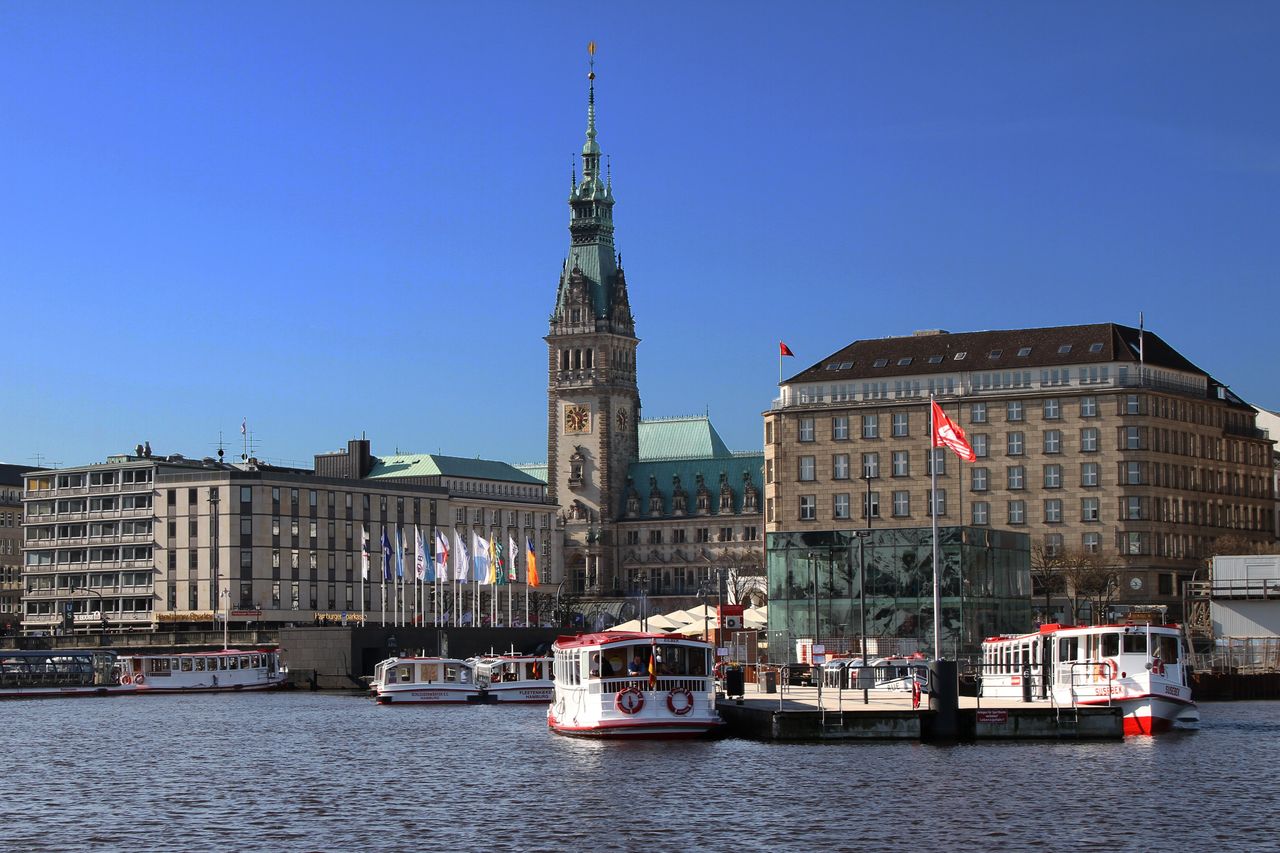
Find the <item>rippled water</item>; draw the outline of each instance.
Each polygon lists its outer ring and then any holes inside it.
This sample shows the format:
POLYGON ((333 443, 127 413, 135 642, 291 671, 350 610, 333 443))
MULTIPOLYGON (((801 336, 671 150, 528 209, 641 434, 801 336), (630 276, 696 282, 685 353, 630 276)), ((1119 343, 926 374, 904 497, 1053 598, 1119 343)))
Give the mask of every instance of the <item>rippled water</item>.
POLYGON ((505 850, 1034 850, 1280 850, 1280 813, 1273 782, 1280 765, 1280 703, 1223 703, 1202 706, 1203 728, 1199 733, 1103 744, 1027 743, 937 747, 910 743, 773 745, 745 741, 600 743, 550 735, 542 707, 383 707, 359 696, 301 693, 23 701, 2 704, 5 772, 0 804, 0 851, 115 850, 505 850))

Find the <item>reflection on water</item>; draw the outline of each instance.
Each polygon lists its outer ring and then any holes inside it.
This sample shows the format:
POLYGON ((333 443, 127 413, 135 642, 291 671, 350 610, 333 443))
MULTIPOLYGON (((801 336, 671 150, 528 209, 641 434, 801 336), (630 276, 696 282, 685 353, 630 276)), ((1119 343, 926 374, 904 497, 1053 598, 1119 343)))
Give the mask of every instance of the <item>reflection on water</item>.
POLYGON ((1203 705, 1200 733, 1101 744, 1029 743, 937 747, 914 744, 770 745, 743 741, 606 743, 557 737, 546 731, 543 707, 385 707, 348 695, 293 693, 24 701, 3 704, 6 794, 0 798, 0 850, 410 850, 741 850, 1050 849, 1274 849, 1280 826, 1270 780, 1280 763, 1280 704, 1253 702, 1203 705))

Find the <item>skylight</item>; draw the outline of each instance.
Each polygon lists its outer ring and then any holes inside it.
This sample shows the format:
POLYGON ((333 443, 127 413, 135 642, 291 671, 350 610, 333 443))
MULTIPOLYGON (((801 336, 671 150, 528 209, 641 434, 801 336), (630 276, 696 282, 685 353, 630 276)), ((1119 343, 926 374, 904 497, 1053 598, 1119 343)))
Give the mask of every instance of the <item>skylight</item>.
POLYGON ((1092 343, 1089 348, 1089 352, 1094 353, 1100 353, 1103 349, 1103 343, 1092 343))
POLYGON ((1066 354, 1070 353, 1072 349, 1072 345, 1068 344, 1063 344, 1058 349, 1058 354, 1066 354))
POLYGON ((1021 347, 1017 353, 1018 357, 1024 357, 1029 356, 1032 350, 1032 347, 1021 347))
POLYGON ((965 359, 967 355, 967 351, 959 351, 954 355, 954 360, 959 361, 965 359))
POLYGON ((909 366, 913 361, 912 357, 906 357, 898 360, 898 366, 909 366))
POLYGON ((938 364, 942 362, 943 358, 941 355, 936 355, 932 356, 929 356, 927 360, 929 364, 938 364))
POLYGON ((1002 354, 1002 349, 994 349, 989 352, 989 358, 994 360, 1000 358, 1002 354))
POLYGON ((874 361, 873 366, 875 368, 882 368, 887 366, 889 360, 886 358, 879 358, 874 361))

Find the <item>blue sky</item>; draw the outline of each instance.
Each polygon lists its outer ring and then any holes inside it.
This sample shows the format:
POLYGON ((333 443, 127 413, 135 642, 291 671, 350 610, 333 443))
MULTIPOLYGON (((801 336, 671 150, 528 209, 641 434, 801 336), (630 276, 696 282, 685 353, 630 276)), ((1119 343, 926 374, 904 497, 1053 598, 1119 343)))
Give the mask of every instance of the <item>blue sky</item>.
POLYGON ((546 324, 566 247, 570 161, 584 139, 586 42, 597 40, 600 145, 612 157, 618 236, 641 340, 639 373, 645 417, 709 413, 732 448, 759 447, 761 414, 776 391, 778 339, 796 351, 795 372, 852 340, 940 327, 956 331, 1111 321, 1146 325, 1251 402, 1280 410, 1274 351, 1280 186, 1280 6, 1269 3, 724 3, 688 4, 452 3, 23 3, 0 6, 0 286, 10 336, 0 367, 0 461, 84 464, 148 439, 158 453, 213 454, 220 432, 234 449, 245 417, 264 457, 300 463, 365 431, 378 451, 417 450, 522 461, 545 458, 546 324))

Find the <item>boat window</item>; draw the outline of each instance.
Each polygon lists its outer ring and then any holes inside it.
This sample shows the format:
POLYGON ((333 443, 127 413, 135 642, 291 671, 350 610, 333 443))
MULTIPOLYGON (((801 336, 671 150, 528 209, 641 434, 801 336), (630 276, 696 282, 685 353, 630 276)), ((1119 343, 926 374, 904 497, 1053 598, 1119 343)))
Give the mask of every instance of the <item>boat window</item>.
POLYGON ((240 659, 236 656, 232 656, 229 660, 229 668, 233 670, 239 669, 239 663, 240 659))
POLYGON ((1161 659, 1165 664, 1173 664, 1178 662, 1179 656, 1179 643, 1177 637, 1164 635, 1160 635, 1155 638, 1158 652, 1161 659))
POLYGON ((251 656, 251 668, 259 668, 262 664, 261 659, 261 655, 255 654, 251 656))
POLYGON ((1079 649, 1079 639, 1076 637, 1059 638, 1058 659, 1061 661, 1074 661, 1079 659, 1078 655, 1079 649))
POLYGON ((1114 633, 1102 634, 1099 640, 1101 640, 1100 657, 1113 657, 1119 653, 1119 635, 1114 633))
POLYGON ((187 657, 180 658, 181 664, 181 670, 184 672, 189 672, 193 671, 193 662, 191 658, 187 657))
POLYGON ((203 658, 195 658, 195 671, 200 672, 205 671, 206 667, 206 660, 203 658))
POLYGON ((1145 654, 1147 651, 1147 639, 1145 634, 1125 634, 1123 640, 1123 651, 1126 653, 1138 653, 1145 654))
POLYGON ((243 654, 240 658, 240 667, 243 669, 250 668, 249 656, 243 654))
POLYGON ((412 680, 412 667, 409 665, 403 665, 396 668, 397 669, 396 680, 400 682, 408 682, 412 680))

